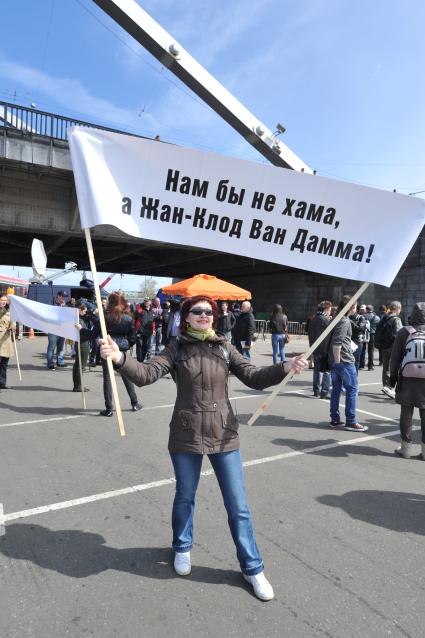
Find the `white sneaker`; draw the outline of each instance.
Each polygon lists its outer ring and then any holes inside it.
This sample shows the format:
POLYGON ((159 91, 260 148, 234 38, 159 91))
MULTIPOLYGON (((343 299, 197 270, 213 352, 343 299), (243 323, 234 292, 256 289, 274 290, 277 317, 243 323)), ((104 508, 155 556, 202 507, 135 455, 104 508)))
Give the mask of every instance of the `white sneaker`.
POLYGON ((243 573, 243 577, 246 581, 252 585, 255 594, 257 598, 264 601, 268 601, 274 599, 274 593, 273 589, 271 585, 265 577, 264 572, 261 572, 258 574, 250 576, 243 573))
POLYGON ((180 576, 185 576, 190 574, 191 570, 190 551, 188 552, 176 552, 174 559, 174 569, 176 573, 180 576))
POLYGON ((387 386, 385 386, 382 388, 382 392, 387 396, 392 399, 395 399, 395 391, 394 389, 387 386))

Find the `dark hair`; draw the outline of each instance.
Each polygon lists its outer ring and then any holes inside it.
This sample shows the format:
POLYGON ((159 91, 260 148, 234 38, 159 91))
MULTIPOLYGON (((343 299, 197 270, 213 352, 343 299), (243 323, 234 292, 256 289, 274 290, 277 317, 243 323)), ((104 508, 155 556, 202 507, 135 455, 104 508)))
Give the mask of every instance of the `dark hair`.
POLYGON ((110 294, 108 300, 108 305, 107 314, 114 322, 118 323, 120 320, 122 315, 127 308, 127 301, 125 297, 121 294, 117 292, 113 292, 115 293, 110 294))
MULTIPOLYGON (((340 302, 339 303, 337 310, 337 314, 341 311, 344 306, 349 302, 352 296, 353 295, 344 295, 340 302)), ((357 304, 353 303, 353 306, 357 304)), ((348 310, 346 314, 347 316, 348 312, 348 310)))
POLYGON ((273 315, 283 315, 283 310, 281 305, 279 304, 275 304, 273 310, 273 315))
POLYGON ((181 308, 180 333, 185 335, 187 327, 187 319, 189 312, 194 305, 201 301, 205 301, 210 304, 212 309, 213 315, 213 321, 212 328, 215 329, 218 319, 218 309, 217 304, 214 300, 209 297, 205 295, 198 295, 186 299, 183 304, 181 308))

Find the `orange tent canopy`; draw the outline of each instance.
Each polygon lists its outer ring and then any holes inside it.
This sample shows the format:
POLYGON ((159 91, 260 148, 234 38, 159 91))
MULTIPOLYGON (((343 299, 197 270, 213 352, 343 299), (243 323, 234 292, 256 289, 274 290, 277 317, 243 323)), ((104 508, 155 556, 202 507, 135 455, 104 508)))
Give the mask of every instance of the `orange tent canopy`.
POLYGON ((198 274, 190 278, 162 288, 163 292, 171 296, 176 295, 176 296, 191 297, 197 295, 206 295, 215 300, 221 299, 224 300, 251 300, 251 292, 211 275, 205 274, 198 274))

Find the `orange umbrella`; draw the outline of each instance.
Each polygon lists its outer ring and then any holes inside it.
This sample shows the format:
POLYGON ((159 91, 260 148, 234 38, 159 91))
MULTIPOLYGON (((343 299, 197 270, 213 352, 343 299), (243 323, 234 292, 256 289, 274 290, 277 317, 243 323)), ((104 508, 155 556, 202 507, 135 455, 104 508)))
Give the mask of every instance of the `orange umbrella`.
POLYGON ((176 295, 176 296, 191 297, 197 295, 205 295, 209 296, 213 299, 232 300, 251 300, 251 292, 211 275, 205 274, 198 274, 188 279, 180 281, 169 286, 161 288, 163 292, 171 296, 176 295))

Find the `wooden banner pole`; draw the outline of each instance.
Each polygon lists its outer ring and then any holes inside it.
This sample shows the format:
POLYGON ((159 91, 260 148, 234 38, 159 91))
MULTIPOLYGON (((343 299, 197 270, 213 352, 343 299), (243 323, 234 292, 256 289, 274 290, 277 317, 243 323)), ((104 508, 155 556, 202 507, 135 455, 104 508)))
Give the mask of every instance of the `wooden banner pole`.
POLYGON ((16 359, 17 367, 18 370, 19 380, 22 381, 22 377, 21 373, 19 360, 17 346, 14 332, 12 329, 11 333, 14 350, 16 359))
MULTIPOLYGON (((369 283, 365 282, 362 285, 335 317, 315 342, 311 345, 303 356, 307 360, 320 344, 330 333, 338 322, 342 318, 369 286, 369 283)), ((257 419, 269 406, 285 385, 291 380, 295 373, 291 370, 282 381, 272 392, 247 422, 248 425, 253 425, 257 419)))
MULTIPOLYGON (((91 270, 93 277, 94 285, 102 337, 105 341, 107 338, 107 332, 103 309, 101 301, 100 290, 98 281, 98 277, 91 238, 90 229, 88 228, 84 228, 91 270)), ((111 358, 107 357, 107 364, 111 382, 114 403, 115 407, 121 436, 125 436, 125 431, 119 399, 115 376, 111 358)))
POLYGON ((83 374, 82 366, 81 351, 81 342, 77 342, 76 347, 78 353, 79 371, 80 383, 82 398, 82 402, 83 410, 86 410, 85 393, 83 374))

